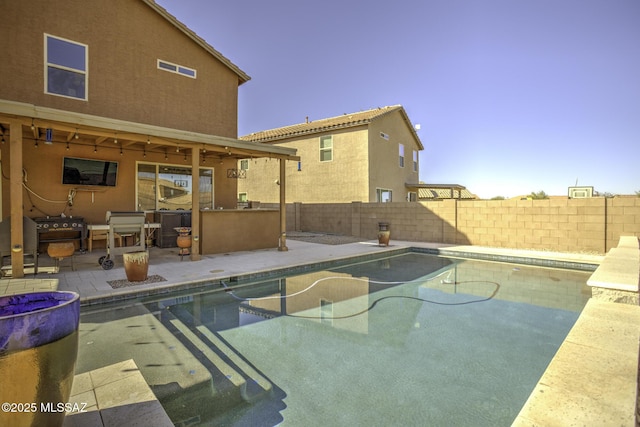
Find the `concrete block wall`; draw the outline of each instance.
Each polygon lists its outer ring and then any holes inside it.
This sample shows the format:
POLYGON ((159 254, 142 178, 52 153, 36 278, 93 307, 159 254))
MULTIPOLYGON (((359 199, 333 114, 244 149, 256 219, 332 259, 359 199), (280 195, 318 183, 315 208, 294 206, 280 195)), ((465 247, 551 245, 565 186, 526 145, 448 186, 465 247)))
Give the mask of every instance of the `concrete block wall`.
POLYGON ((481 246, 572 252, 604 253, 616 245, 621 235, 640 235, 640 197, 623 196, 612 198, 521 200, 480 200, 466 201, 448 200, 411 203, 407 202, 387 203, 293 204, 294 209, 288 208, 288 229, 293 230, 323 232, 356 236, 371 239, 377 238, 378 223, 382 221, 391 223, 391 239, 456 244, 469 244, 481 246))
POLYGON ((607 250, 617 246, 618 241, 621 236, 640 236, 640 197, 616 197, 608 200, 607 209, 606 231, 608 246, 607 250))
POLYGON ((605 216, 607 199, 603 198, 586 199, 507 200, 503 201, 458 201, 458 230, 476 245, 522 249, 551 250, 566 252, 584 251, 601 253, 605 251, 605 233, 606 225, 605 216))

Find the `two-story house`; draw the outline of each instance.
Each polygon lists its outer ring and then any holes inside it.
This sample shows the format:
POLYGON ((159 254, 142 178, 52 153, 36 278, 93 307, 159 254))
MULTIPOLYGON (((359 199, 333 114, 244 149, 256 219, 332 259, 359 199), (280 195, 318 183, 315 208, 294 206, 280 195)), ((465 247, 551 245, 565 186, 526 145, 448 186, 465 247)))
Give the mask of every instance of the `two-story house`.
POLYGON ((1 218, 11 218, 11 259, 16 277, 20 277, 22 269, 23 217, 82 217, 86 223, 104 223, 106 211, 143 211, 151 213, 161 209, 182 209, 191 211, 193 246, 192 258, 197 260, 200 253, 279 246, 284 248, 284 215, 269 213, 267 218, 226 215, 225 233, 245 231, 254 225, 260 232, 253 241, 218 235, 216 247, 207 229, 220 222, 212 214, 236 207, 237 181, 233 177, 239 157, 268 157, 279 161, 298 160, 293 149, 237 140, 238 87, 250 79, 248 75, 152 0, 32 0, 2 2, 0 36, 4 49, 0 69, 0 167, 2 174, 0 205, 1 218), (219 245, 220 240, 237 244, 225 247, 219 245), (264 235, 265 220, 269 234, 264 235))
MULTIPOLYGON (((424 148, 403 107, 396 105, 312 121, 254 133, 239 138, 243 140, 274 146, 295 148, 300 158, 299 163, 289 162, 286 172, 287 188, 286 196, 287 202, 320 203, 333 203, 358 201, 369 202, 416 201, 419 170, 419 152, 424 148)), ((238 181, 238 201, 254 200, 270 203, 277 202, 279 193, 279 173, 274 161, 247 158, 240 161, 238 167, 245 178, 238 181)))

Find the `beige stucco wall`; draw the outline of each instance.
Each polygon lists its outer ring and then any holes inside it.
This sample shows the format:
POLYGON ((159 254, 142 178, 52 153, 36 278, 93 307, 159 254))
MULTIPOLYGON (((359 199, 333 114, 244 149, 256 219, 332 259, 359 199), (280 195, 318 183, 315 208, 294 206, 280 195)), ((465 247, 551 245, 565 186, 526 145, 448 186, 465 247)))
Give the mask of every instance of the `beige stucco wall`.
POLYGON ((369 167, 370 181, 369 197, 362 201, 376 201, 376 188, 392 189, 392 201, 399 202, 407 200, 407 191, 405 183, 419 183, 419 170, 413 171, 413 151, 420 151, 408 123, 404 119, 400 111, 395 111, 378 118, 370 123, 369 142, 369 167), (404 167, 400 167, 399 154, 399 144, 404 144, 404 167), (388 136, 388 140, 381 137, 381 132, 388 136))
POLYGON ((0 28, 0 39, 5 47, 0 65, 0 98, 59 109, 124 120, 229 137, 237 137, 237 98, 238 76, 144 3, 138 0, 92 0, 90 4, 82 0, 66 0, 62 2, 46 0, 4 1, 2 5, 2 24, 0 28), (70 99, 44 93, 44 33, 88 45, 88 101, 70 99), (197 70, 195 79, 157 69, 158 58, 197 70))
MULTIPOLYGON (((28 217, 59 216, 63 211, 66 215, 83 216, 88 223, 104 224, 106 211, 136 211, 136 162, 140 161, 164 164, 191 165, 189 156, 188 162, 184 162, 184 154, 168 151, 166 161, 164 154, 149 152, 145 157, 138 151, 129 151, 125 149, 121 156, 119 147, 111 143, 99 146, 95 154, 93 146, 71 144, 69 151, 63 143, 48 145, 41 140, 36 148, 28 128, 23 131, 26 138, 23 144, 23 166, 27 188, 23 189, 24 213, 28 217), (119 163, 116 187, 87 187, 62 184, 63 160, 64 156, 115 161, 119 163), (64 202, 72 189, 76 191, 73 206, 67 206, 64 202)), ((236 208, 235 180, 226 179, 226 169, 235 167, 235 160, 229 160, 201 163, 202 167, 214 168, 214 203, 216 207, 236 208)), ((10 214, 9 185, 8 180, 2 179, 2 219, 10 214)), ((0 145, 0 156, 4 175, 8 175, 10 165, 9 144, 0 145)))
MULTIPOLYGON (((286 199, 288 203, 301 201, 309 203, 348 202, 359 200, 368 200, 367 176, 368 172, 367 129, 363 127, 353 128, 308 136, 294 141, 290 140, 277 145, 298 149, 297 154, 301 159, 301 167, 299 172, 297 162, 289 161, 286 166, 286 199), (333 160, 320 162, 320 136, 331 135, 333 140, 333 160)), ((269 203, 276 203, 279 199, 279 187, 276 183, 279 179, 279 164, 277 160, 254 159, 249 161, 249 168, 246 173, 246 179, 238 179, 238 191, 247 193, 248 199, 269 203)))
MULTIPOLYGON (((377 200, 377 188, 392 190, 394 202, 406 200, 407 194, 406 183, 418 183, 418 171, 413 171, 413 152, 419 149, 409 124, 405 120, 399 110, 377 118, 367 125, 299 137, 277 142, 277 145, 296 148, 301 160, 301 168, 299 172, 297 162, 288 162, 286 172, 286 199, 288 203, 296 202, 313 203, 337 203, 357 201, 369 202, 377 200), (333 161, 320 162, 319 157, 320 136, 333 136, 333 161), (405 144, 405 163, 403 168, 399 166, 399 144, 405 144), (388 140, 380 137, 381 131, 389 136, 388 140)), ((275 183, 279 178, 279 171, 277 161, 267 161, 263 159, 249 161, 246 178, 238 181, 238 191, 247 193, 248 199, 269 203, 276 203, 279 199, 279 188, 275 183)))
MULTIPOLYGON (((144 2, 137 0, 93 0, 90 5, 80 0, 67 0, 63 2, 33 0, 3 2, 0 38, 6 45, 0 65, 0 99, 32 104, 61 110, 228 137, 237 137, 237 103, 238 75, 187 36, 144 2), (88 45, 87 100, 71 99, 44 93, 44 33, 88 45), (157 69, 158 58, 197 70, 195 79, 157 69)), ((71 139, 69 151, 57 135, 53 145, 40 144, 35 148, 33 133, 28 126, 23 126, 23 162, 31 193, 25 189, 23 194, 25 215, 32 217, 65 214, 85 217, 89 222, 103 223, 106 210, 135 210, 135 161, 191 165, 191 152, 184 160, 184 150, 178 153, 168 149, 167 155, 149 152, 145 157, 138 151, 128 151, 126 140, 117 145, 109 143, 99 144, 94 154, 95 138, 85 138, 80 128, 80 140, 71 139), (61 184, 63 156, 119 161, 118 184, 115 188, 94 188, 89 191, 78 190, 73 207, 60 204, 74 187, 61 184)), ((236 208, 237 182, 226 178, 226 170, 235 167, 235 160, 227 159, 214 161, 210 159, 201 166, 214 168, 215 207, 236 208)), ((2 180, 2 217, 8 216, 10 207, 8 180, 2 180)), ((0 147, 3 172, 7 177, 10 169, 9 143, 0 147)))
POLYGON ((245 210, 201 210, 200 223, 201 234, 200 241, 202 254, 213 254, 249 250, 272 248, 278 247, 280 234, 279 229, 279 211, 259 209, 254 210, 249 209, 245 210))
POLYGON ((294 223, 289 222, 290 230, 297 224, 299 230, 343 234, 372 239, 377 238, 378 222, 387 221, 391 223, 391 239, 456 244, 469 244, 482 246, 572 252, 604 253, 617 245, 620 235, 640 236, 640 198, 632 196, 612 198, 525 200, 484 201, 464 201, 448 200, 413 203, 404 202, 396 203, 294 204, 291 218, 301 218, 294 223))

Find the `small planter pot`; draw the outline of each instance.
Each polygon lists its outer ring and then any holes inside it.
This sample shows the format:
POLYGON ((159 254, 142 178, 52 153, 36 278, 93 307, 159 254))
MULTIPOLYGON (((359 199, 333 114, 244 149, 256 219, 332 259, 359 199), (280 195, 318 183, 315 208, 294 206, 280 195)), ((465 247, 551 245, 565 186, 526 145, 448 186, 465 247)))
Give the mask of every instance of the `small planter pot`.
POLYGON ((189 227, 177 227, 173 229, 178 233, 176 244, 180 248, 179 253, 182 261, 184 255, 190 255, 190 249, 192 245, 191 228, 189 227))
POLYGON ((0 390, 0 401, 18 406, 4 408, 0 413, 0 426, 62 426, 66 412, 56 410, 67 403, 71 392, 78 348, 78 331, 80 307, 79 294, 72 292, 60 292, 52 291, 22 294, 0 297, 0 376, 2 383, 0 390))
POLYGON ((377 224, 379 228, 378 235, 379 246, 387 246, 389 245, 390 235, 390 224, 387 222, 381 222, 377 224))
POLYGON ((143 281, 147 279, 148 275, 149 259, 149 255, 148 251, 136 251, 138 252, 123 253, 123 259, 125 271, 128 281, 133 282, 143 281))

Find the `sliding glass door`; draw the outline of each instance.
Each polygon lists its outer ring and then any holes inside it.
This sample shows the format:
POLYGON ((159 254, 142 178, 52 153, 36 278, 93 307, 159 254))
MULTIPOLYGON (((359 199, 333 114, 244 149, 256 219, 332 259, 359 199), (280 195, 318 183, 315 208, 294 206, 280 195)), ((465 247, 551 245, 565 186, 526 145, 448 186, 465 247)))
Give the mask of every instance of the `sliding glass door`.
MULTIPOLYGON (((137 210, 192 210, 192 197, 194 181, 191 167, 185 166, 137 162, 137 210)), ((199 168, 198 182, 200 195, 199 199, 200 209, 214 209, 214 201, 213 168, 199 168)))

